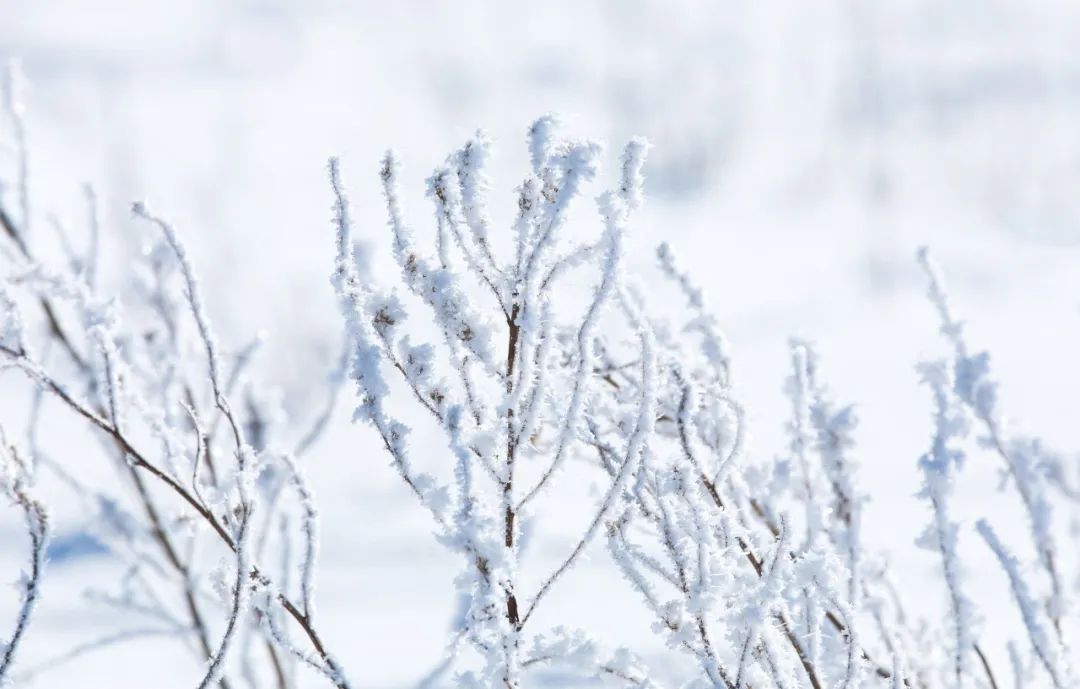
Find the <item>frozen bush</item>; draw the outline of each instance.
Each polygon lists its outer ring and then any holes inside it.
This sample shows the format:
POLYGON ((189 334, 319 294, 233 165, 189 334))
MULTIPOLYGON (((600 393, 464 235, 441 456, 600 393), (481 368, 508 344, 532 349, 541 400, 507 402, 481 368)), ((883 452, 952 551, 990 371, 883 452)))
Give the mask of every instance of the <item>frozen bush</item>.
MULTIPOLYGON (((24 509, 34 548, 23 608, 0 665, 0 678, 6 673, 37 597, 47 524, 43 508, 29 496, 29 463, 59 479, 83 508, 90 533, 124 566, 124 577, 111 589, 86 592, 92 602, 120 612, 127 626, 17 676, 28 678, 76 655, 141 636, 169 635, 196 651, 208 664, 198 686, 230 687, 271 681, 288 687, 297 662, 316 668, 337 687, 349 686, 342 669, 317 632, 314 610, 316 512, 299 460, 325 426, 327 410, 313 414, 309 428, 285 425, 266 386, 251 378, 248 367, 259 341, 232 352, 219 347, 203 304, 201 288, 178 232, 140 202, 132 208, 147 228, 146 252, 127 278, 135 287, 121 295, 104 294, 97 283, 99 241, 94 195, 90 190, 86 249, 59 256, 39 257, 36 246, 44 243, 31 229, 24 151, 15 188, 22 210, 17 216, 0 206, 0 228, 5 238, 1 291, 0 349, 5 369, 19 370, 34 384, 26 460, 4 439, 4 490, 24 509), (99 488, 79 478, 72 457, 53 457, 39 444, 39 429, 67 423, 56 414, 70 414, 93 429, 104 459, 119 472, 115 484, 99 488), (291 541, 300 541, 299 557, 291 557, 291 541)), ((9 92, 8 113, 16 122, 21 110, 9 92)), ((16 147, 25 146, 21 126, 16 129, 16 147)), ((327 394, 333 400, 339 382, 332 382, 327 394)))
POLYGON ((890 580, 880 552, 864 536, 868 496, 860 485, 856 407, 836 400, 812 342, 791 340, 785 456, 769 462, 747 451, 746 415, 733 382, 734 359, 705 295, 666 244, 657 249, 657 271, 666 286, 645 292, 627 272, 624 248, 642 202, 647 142, 636 138, 623 149, 614 188, 598 195, 593 232, 568 227, 571 206, 587 203, 603 152, 596 142, 563 138, 557 117, 543 116, 527 130, 530 168, 516 186, 517 214, 501 234, 488 211, 490 140, 478 132, 426 178, 435 219, 429 242, 415 235, 402 207, 400 162, 391 151, 378 165, 397 280, 377 285, 360 262, 340 162, 329 161, 335 252, 331 281, 346 331, 347 348, 320 405, 302 424, 289 423, 248 366, 260 343, 234 348, 218 340, 181 233, 142 202, 132 207, 146 232, 147 250, 122 281, 100 279, 101 231, 91 190, 82 250, 60 241, 61 255, 45 248, 29 184, 25 133, 16 88, 4 93, 16 162, 0 199, 3 269, 0 279, 0 357, 34 384, 25 450, 2 438, 2 490, 23 512, 32 548, 19 611, 0 660, 0 678, 31 677, 41 669, 13 665, 41 588, 48 521, 34 477, 50 473, 82 504, 92 531, 126 571, 113 589, 88 592, 127 626, 58 655, 56 662, 145 635, 160 635, 192 647, 206 667, 191 685, 295 687, 300 666, 339 689, 350 686, 343 664, 319 630, 316 569, 321 518, 302 460, 329 423, 339 385, 347 379, 356 391, 355 421, 365 425, 462 569, 455 582, 463 602, 442 661, 422 686, 534 687, 552 672, 617 686, 661 687, 675 677, 680 686, 721 688, 1002 687, 1006 669, 1038 686, 1073 686, 1068 633, 1073 626, 1058 504, 1076 497, 1064 458, 1007 426, 987 353, 972 354, 929 254, 919 253, 950 356, 918 367, 932 394, 933 432, 925 455, 908 459, 922 474, 929 523, 920 541, 940 563, 942 614, 925 630, 903 606, 924 587, 890 580), (984 449, 998 457, 1026 518, 1027 543, 1006 544, 985 517, 976 529, 1002 570, 1001 586, 1016 603, 1018 623, 1007 651, 987 648, 958 544, 974 534, 951 509, 967 456, 984 449), (672 655, 641 659, 650 649, 609 648, 593 629, 570 629, 549 603, 573 566, 603 549, 672 655), (118 478, 104 486, 90 485, 72 471, 73 457, 51 456, 38 431, 65 423, 62 414, 86 424, 118 478), (526 577, 522 543, 539 523, 570 534, 573 543, 548 570, 526 577), (586 520, 569 524, 558 508, 580 469, 604 480, 586 520), (434 457, 418 457, 419 430, 437 429, 434 457), (977 448, 963 446, 972 428, 980 435, 977 448), (109 294, 101 283, 133 285, 109 294))

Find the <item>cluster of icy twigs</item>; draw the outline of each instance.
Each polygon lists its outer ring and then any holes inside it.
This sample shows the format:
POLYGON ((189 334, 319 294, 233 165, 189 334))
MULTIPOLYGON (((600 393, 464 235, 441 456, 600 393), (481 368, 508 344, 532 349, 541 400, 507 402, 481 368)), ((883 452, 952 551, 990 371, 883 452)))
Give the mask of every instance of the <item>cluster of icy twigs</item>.
POLYGON ((602 229, 591 238, 567 231, 568 211, 598 173, 599 145, 560 137, 557 119, 543 116, 528 131, 531 169, 517 188, 517 212, 509 236, 494 236, 486 205, 489 140, 477 133, 426 180, 435 212, 434 243, 424 248, 414 238, 400 208, 398 160, 389 152, 379 168, 400 284, 386 291, 362 275, 338 161, 329 161, 337 245, 332 281, 346 327, 344 354, 327 387, 326 402, 302 424, 288 423, 274 397, 249 371, 259 341, 226 353, 215 340, 192 265, 176 230, 141 203, 133 207, 154 237, 142 261, 120 280, 133 288, 111 297, 99 286, 99 224, 94 193, 87 189, 86 241, 76 243, 58 222, 51 243, 31 204, 26 135, 17 90, 9 78, 4 110, 15 170, 0 202, 0 352, 4 372, 17 371, 34 383, 24 442, 0 433, 0 485, 24 516, 31 549, 19 614, 0 656, 0 680, 29 679, 66 659, 149 634, 176 639, 207 662, 199 687, 295 686, 299 667, 313 671, 338 688, 350 687, 349 673, 320 633, 314 600, 318 515, 302 471, 305 456, 328 424, 341 381, 351 380, 359 400, 355 418, 370 427, 412 495, 431 516, 440 543, 461 557, 461 606, 443 663, 422 681, 425 686, 518 687, 555 670, 614 685, 653 687, 680 675, 689 687, 1004 687, 1007 667, 1017 685, 1073 687, 1067 644, 1070 609, 1055 506, 1076 500, 1064 463, 1035 440, 1007 430, 985 353, 971 353, 932 261, 920 254, 951 356, 919 367, 934 403, 933 442, 918 463, 931 518, 922 543, 939 554, 947 615, 919 626, 903 610, 908 591, 894 585, 861 534, 866 495, 859 490, 853 447, 856 415, 830 398, 811 343, 791 341, 789 455, 780 462, 751 461, 744 448, 744 413, 733 391, 727 346, 699 290, 662 245, 657 266, 683 305, 666 303, 662 319, 623 270, 624 235, 641 203, 646 142, 634 139, 621 156, 617 187, 596 198, 602 229), (36 479, 44 471, 81 503, 94 534, 125 571, 113 589, 88 591, 93 603, 116 610, 128 626, 35 667, 13 664, 39 596, 49 526, 36 479), (981 645, 976 602, 969 599, 957 542, 974 536, 951 515, 950 502, 962 461, 961 441, 974 426, 982 448, 998 456, 1028 521, 1027 567, 982 519, 975 530, 998 559, 1020 616, 1006 659, 981 645), (537 629, 536 610, 587 549, 605 547, 675 657, 657 674, 628 649, 606 649, 585 630, 537 629), (605 487, 566 555, 533 591, 522 586, 522 536, 536 519, 557 525, 548 496, 559 497, 570 463, 603 479, 605 487), (37 433, 66 414, 86 423, 116 476, 104 486, 77 476, 82 457, 49 456, 37 433), (422 467, 413 459, 411 425, 438 428, 443 458, 422 467), (434 341, 422 343, 406 312, 417 310, 434 341), (565 277, 572 273, 594 286, 583 300, 565 277))

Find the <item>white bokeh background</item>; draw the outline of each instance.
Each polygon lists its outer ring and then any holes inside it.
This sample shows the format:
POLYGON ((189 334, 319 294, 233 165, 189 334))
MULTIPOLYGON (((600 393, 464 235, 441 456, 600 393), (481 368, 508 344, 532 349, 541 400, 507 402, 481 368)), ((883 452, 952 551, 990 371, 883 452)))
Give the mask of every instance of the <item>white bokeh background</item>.
MULTIPOLYGON (((767 459, 784 450, 786 339, 795 333, 817 339, 834 396, 859 404, 862 483, 875 497, 865 518, 873 546, 887 553, 900 579, 926 581, 912 607, 933 618, 945 600, 931 577, 935 561, 912 545, 927 515, 916 500, 916 460, 929 441, 930 408, 913 370, 919 359, 944 353, 912 256, 921 243, 936 249, 975 347, 990 347, 1008 411, 1060 449, 1080 448, 1075 389, 1080 389, 1080 36, 1080 9, 1067 2, 896 0, 882 3, 781 0, 551 2, 254 0, 143 2, 112 0, 0 0, 0 57, 19 57, 30 82, 26 96, 35 207, 78 223, 82 182, 94 181, 105 200, 107 266, 120 267, 140 248, 140 228, 126 212, 131 200, 146 198, 184 233, 209 292, 210 312, 224 340, 238 346, 260 329, 268 339, 259 372, 282 387, 286 409, 300 417, 317 401, 309 384, 334 364, 340 329, 328 283, 332 246, 325 158, 340 155, 359 228, 376 247, 386 243, 375 168, 383 149, 393 146, 404 160, 412 222, 419 232, 428 226, 422 179, 450 148, 481 126, 496 140, 493 212, 509 226, 516 183, 525 164, 524 129, 536 115, 557 110, 575 133, 605 139, 609 172, 624 138, 643 133, 655 144, 647 170, 649 201, 634 230, 634 261, 648 281, 653 245, 667 240, 702 284, 735 349, 737 393, 751 410, 751 455, 767 459)), ((454 602, 451 581, 456 565, 434 542, 427 524, 366 430, 348 425, 350 398, 308 467, 323 514, 322 620, 359 687, 409 687, 438 661, 454 602)), ((100 611, 78 600, 84 585, 117 576, 108 560, 92 552, 54 559, 43 602, 24 654, 29 665, 112 628, 100 611)), ((36 687, 191 687, 198 665, 171 644, 145 641, 91 655, 39 677, 36 687)), ((650 628, 600 552, 564 581, 546 614, 590 621, 611 644, 644 642, 650 628)), ((976 455, 963 492, 965 516, 995 513, 1007 538, 1023 528, 997 494, 994 459, 976 455)), ((578 485, 530 556, 539 573, 580 530, 590 486, 578 485)), ((998 572, 981 577, 985 553, 972 548, 973 580, 993 604, 982 611, 993 643, 1007 639, 1011 619, 998 572)), ((78 463, 86 439, 76 428, 52 432, 45 443, 55 457, 78 463)), ((9 374, 0 375, 0 413, 19 419, 26 398, 9 374)), ((5 518, 0 536, 0 563, 15 568, 21 547, 16 522, 5 518)), ((75 509, 57 505, 59 535, 78 533, 75 509)), ((0 138, 0 165, 10 166, 9 139, 0 138)), ((595 231, 586 212, 575 232, 595 231)), ((0 594, 0 613, 15 603, 0 594)))

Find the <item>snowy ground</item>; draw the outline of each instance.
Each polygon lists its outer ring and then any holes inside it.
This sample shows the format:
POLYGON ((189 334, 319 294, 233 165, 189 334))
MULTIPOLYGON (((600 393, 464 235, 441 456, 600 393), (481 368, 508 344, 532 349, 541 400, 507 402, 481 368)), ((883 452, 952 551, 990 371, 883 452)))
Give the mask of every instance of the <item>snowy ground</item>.
MULTIPOLYGON (((635 263, 648 274, 654 244, 667 240, 701 284, 735 348, 738 393, 751 412, 752 453, 768 458, 782 451, 787 337, 796 333, 817 339, 834 396, 859 403, 861 480, 875 498, 865 519, 873 544, 888 553, 899 578, 927 579, 934 562, 911 544, 927 516, 916 500, 916 460, 928 443, 931 410, 912 368, 919 359, 944 353, 912 256, 921 243, 934 247, 976 347, 991 347, 1007 408, 1059 449, 1080 448, 1073 392, 1080 383, 1080 273, 1074 269, 1080 246, 1080 12, 1063 2, 904 2, 811 4, 785 0, 713 3, 651 1, 514 3, 227 1, 125 3, 118 0, 0 0, 0 54, 20 56, 32 84, 28 101, 35 199, 65 217, 77 216, 81 181, 99 182, 107 202, 107 261, 119 265, 138 248, 138 232, 125 211, 131 198, 149 198, 186 236, 210 291, 211 313, 234 344, 260 328, 268 335, 265 373, 282 386, 291 412, 304 413, 300 382, 331 367, 339 337, 328 281, 332 249, 325 158, 340 155, 359 225, 369 240, 386 245, 375 170, 381 151, 393 145, 404 159, 412 220, 419 229, 430 217, 421 182, 432 166, 476 127, 485 127, 497 142, 495 216, 510 223, 513 187, 526 163, 523 129, 539 113, 561 111, 574 131, 608 140, 608 171, 625 136, 643 133, 653 141, 648 206, 635 225, 635 263)), ((311 460, 310 473, 325 521, 320 595, 326 632, 363 687, 409 686, 438 661, 454 604, 451 581, 456 565, 430 538, 430 527, 365 430, 348 425, 350 400, 311 460)), ((60 505, 58 531, 74 545, 55 559, 24 658, 28 667, 104 630, 100 614, 77 601, 84 585, 116 576, 109 563, 75 539, 74 510, 60 505)), ((191 687, 197 665, 173 647, 151 641, 86 657, 40 677, 37 687, 191 687)), ((566 579, 551 606, 568 617, 601 609, 599 635, 616 645, 649 638, 648 620, 627 611, 630 595, 598 556, 566 579)), ((987 455, 970 475, 965 516, 1012 509, 995 501, 996 466, 987 455)), ((539 539, 529 556, 538 574, 568 548, 569 537, 539 539)), ((560 512, 567 535, 579 533, 589 496, 587 485, 560 512)), ((79 435, 66 429, 46 442, 55 456, 78 462, 79 435)), ((9 519, 0 536, 0 563, 13 565, 23 544, 9 519)), ((0 412, 19 415, 22 396, 1 376, 0 412)), ((996 643, 1012 611, 983 610, 996 643)), ((942 596, 931 588, 915 608, 936 616, 942 596)), ((986 576, 977 585, 998 592, 1003 583, 986 576)), ((0 595, 0 620, 14 602, 0 595)))

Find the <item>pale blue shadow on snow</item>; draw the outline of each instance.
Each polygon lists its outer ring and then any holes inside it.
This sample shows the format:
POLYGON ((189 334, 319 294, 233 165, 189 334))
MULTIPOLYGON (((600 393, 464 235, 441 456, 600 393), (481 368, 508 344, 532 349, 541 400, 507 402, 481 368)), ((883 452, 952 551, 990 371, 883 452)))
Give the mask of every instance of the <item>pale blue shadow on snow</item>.
POLYGON ((75 531, 56 535, 49 544, 47 550, 47 557, 50 565, 62 565, 66 563, 83 559, 102 556, 108 552, 107 548, 91 535, 84 531, 75 531))

